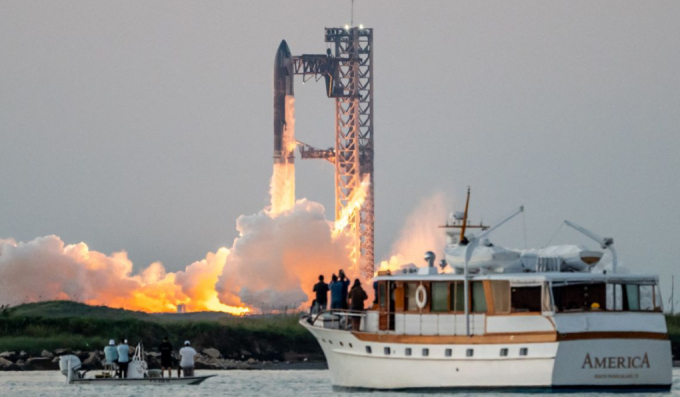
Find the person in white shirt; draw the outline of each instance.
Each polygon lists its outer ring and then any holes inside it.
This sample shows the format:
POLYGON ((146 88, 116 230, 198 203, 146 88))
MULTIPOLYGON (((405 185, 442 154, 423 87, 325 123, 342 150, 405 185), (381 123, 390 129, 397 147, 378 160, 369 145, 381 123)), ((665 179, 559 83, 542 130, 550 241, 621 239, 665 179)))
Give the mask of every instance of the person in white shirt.
POLYGON ((190 342, 188 340, 184 342, 184 347, 180 349, 179 353, 181 357, 180 366, 184 374, 184 377, 189 377, 194 376, 194 358, 198 353, 190 346, 190 342))

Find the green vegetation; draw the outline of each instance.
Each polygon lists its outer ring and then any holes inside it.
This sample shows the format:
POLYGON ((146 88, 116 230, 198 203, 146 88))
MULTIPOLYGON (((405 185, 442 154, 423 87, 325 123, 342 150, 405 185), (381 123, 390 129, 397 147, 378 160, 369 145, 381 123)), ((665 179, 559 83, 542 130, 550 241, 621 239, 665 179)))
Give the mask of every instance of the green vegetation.
POLYGON ((53 301, 19 306, 9 315, 0 317, 0 351, 25 351, 30 354, 38 354, 44 349, 52 351, 59 348, 75 350, 89 350, 102 349, 110 339, 127 338, 133 346, 142 341, 148 350, 153 350, 166 334, 177 348, 188 338, 197 349, 212 347, 218 349, 225 357, 232 358, 252 357, 263 360, 283 359, 286 353, 293 352, 321 357, 321 351, 315 339, 299 323, 296 315, 276 315, 265 317, 236 317, 218 313, 206 313, 204 317, 216 318, 211 321, 191 321, 192 316, 182 315, 158 315, 85 305, 80 303, 64 301, 53 301))
POLYGON ((666 316, 668 331, 671 342, 674 360, 680 360, 680 315, 676 315, 674 316, 666 316))

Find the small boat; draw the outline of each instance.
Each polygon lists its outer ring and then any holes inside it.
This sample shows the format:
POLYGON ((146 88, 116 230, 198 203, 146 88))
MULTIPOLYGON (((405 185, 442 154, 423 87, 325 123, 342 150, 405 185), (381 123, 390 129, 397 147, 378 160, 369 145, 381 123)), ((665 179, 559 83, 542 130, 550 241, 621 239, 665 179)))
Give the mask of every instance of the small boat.
POLYGON ((125 378, 116 378, 115 371, 112 365, 105 366, 105 369, 96 373, 92 373, 88 370, 83 370, 81 360, 75 355, 66 355, 60 356, 60 369, 62 373, 67 379, 67 384, 75 384, 82 385, 86 384, 107 385, 197 385, 209 378, 217 375, 163 378, 159 370, 149 370, 146 362, 144 359, 143 346, 139 343, 135 350, 135 354, 129 363, 127 377, 125 378))
POLYGON ((612 238, 603 238, 571 222, 566 224, 598 242, 603 252, 572 246, 557 246, 534 250, 514 250, 495 246, 485 236, 520 212, 523 207, 492 227, 480 225, 481 233, 468 233, 467 210, 445 226, 449 237, 440 271, 435 266, 433 252, 426 253, 427 267, 404 266, 397 271, 379 271, 375 280, 377 300, 366 312, 331 310, 303 318, 300 322, 318 341, 326 357, 333 386, 340 389, 416 390, 425 389, 520 389, 573 390, 594 389, 669 390, 672 384, 671 349, 666 322, 662 310, 658 276, 617 272, 617 259, 612 238), (596 268, 605 251, 609 251, 612 262, 610 269, 596 268))

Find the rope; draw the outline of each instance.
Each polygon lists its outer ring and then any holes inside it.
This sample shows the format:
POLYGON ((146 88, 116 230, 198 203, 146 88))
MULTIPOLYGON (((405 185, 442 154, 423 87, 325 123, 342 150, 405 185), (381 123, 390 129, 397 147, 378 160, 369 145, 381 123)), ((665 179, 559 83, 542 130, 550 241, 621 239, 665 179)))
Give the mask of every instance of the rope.
POLYGON ((549 245, 553 240, 559 232, 564 225, 564 224, 565 223, 561 222, 559 227, 555 233, 554 233, 550 239, 544 246, 545 247, 549 245))

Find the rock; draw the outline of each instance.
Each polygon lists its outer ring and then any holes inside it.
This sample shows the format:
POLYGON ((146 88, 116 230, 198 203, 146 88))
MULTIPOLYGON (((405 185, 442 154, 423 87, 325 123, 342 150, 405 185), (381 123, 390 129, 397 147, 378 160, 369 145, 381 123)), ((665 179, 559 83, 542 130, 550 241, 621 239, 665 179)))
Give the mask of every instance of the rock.
POLYGON ((46 350, 43 350, 41 353, 41 357, 47 358, 50 359, 54 358, 54 355, 50 352, 46 350))
POLYGON ((100 357, 99 353, 95 351, 96 352, 92 352, 83 360, 82 365, 91 368, 97 368, 102 366, 100 357))
POLYGON ((55 355, 58 356, 64 355, 66 354, 70 354, 70 349, 56 349, 54 352, 55 355))
POLYGON ((30 358, 26 361, 26 365, 31 369, 36 370, 51 370, 58 369, 58 364, 56 365, 52 361, 52 359, 45 357, 34 357, 30 358))
POLYGON ((220 358, 223 356, 221 354, 217 349, 213 348, 207 348, 202 351, 203 354, 207 356, 215 359, 220 358))
POLYGON ((248 364, 255 364, 256 362, 257 361, 253 358, 249 358, 247 361, 248 364))
POLYGON ((10 367, 14 365, 15 364, 11 361, 3 357, 0 357, 0 369, 5 370, 9 369, 10 367))
POLYGON ((26 366, 24 365, 26 364, 25 360, 21 359, 19 359, 15 364, 20 367, 26 366))
POLYGON ((21 351, 19 354, 19 358, 24 359, 24 360, 28 358, 29 357, 27 353, 25 351, 21 351))
POLYGON ((11 351, 13 352, 6 352, 0 353, 0 357, 12 362, 16 362, 18 359, 19 358, 16 352, 11 351))

